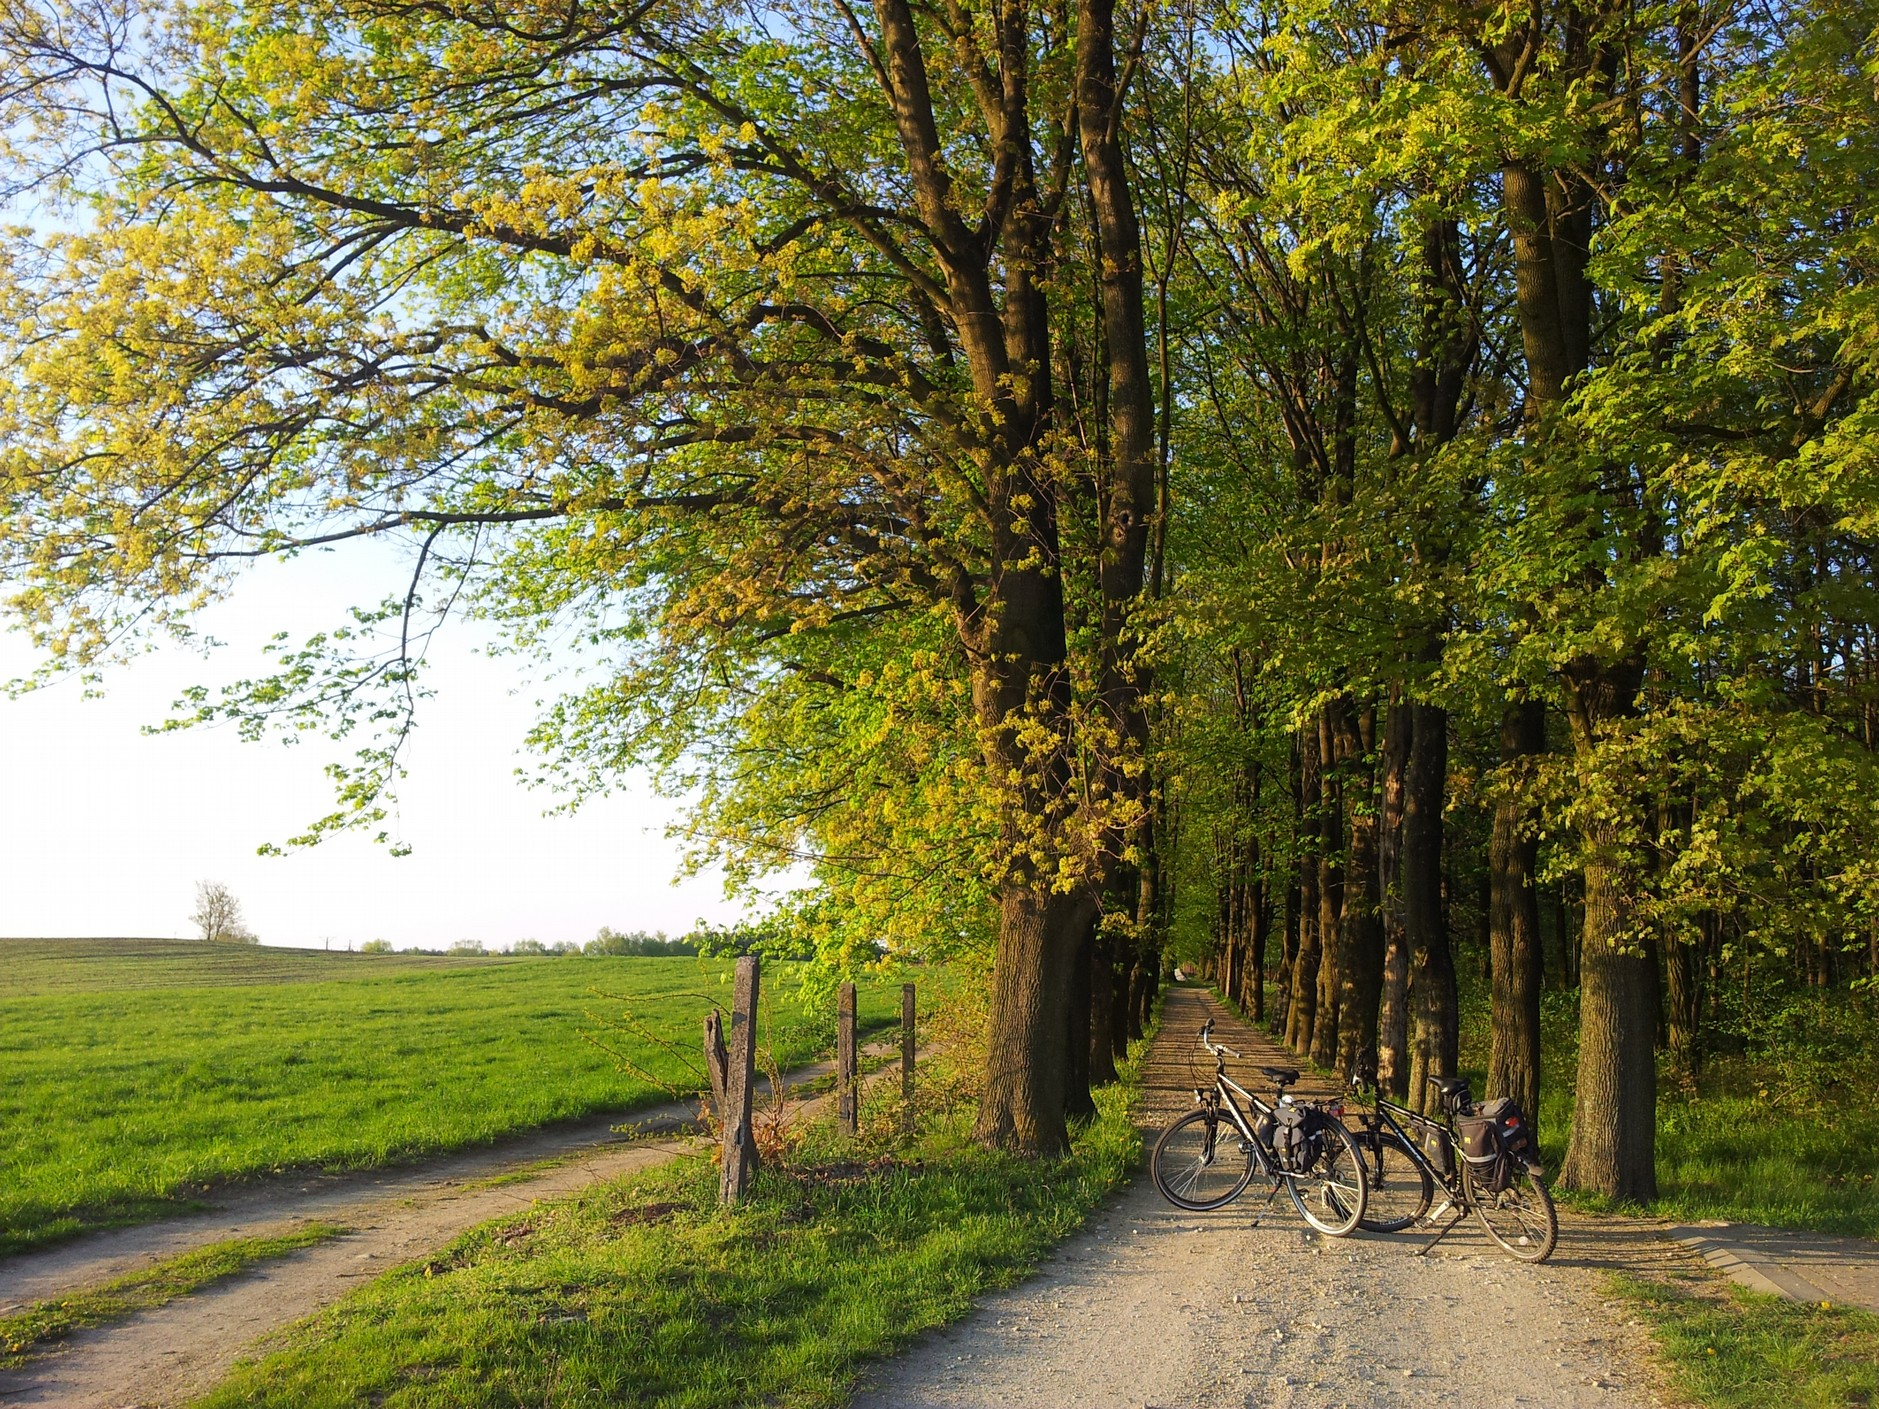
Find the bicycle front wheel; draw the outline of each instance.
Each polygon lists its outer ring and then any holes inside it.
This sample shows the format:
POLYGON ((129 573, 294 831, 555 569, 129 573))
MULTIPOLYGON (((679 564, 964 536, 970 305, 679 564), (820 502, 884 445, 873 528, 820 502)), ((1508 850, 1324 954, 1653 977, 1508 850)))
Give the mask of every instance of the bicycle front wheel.
POLYGON ((1352 1132, 1363 1161, 1367 1185, 1366 1212, 1359 1225, 1367 1231, 1387 1233, 1400 1232, 1412 1227, 1426 1214, 1433 1197, 1434 1183, 1427 1169, 1414 1157, 1405 1141, 1393 1131, 1369 1129, 1352 1132))
POLYGON ((1534 1263, 1545 1261, 1556 1248, 1558 1234, 1557 1213, 1549 1192, 1540 1178, 1517 1167, 1506 1188, 1497 1193, 1480 1188, 1474 1180, 1472 1167, 1465 1167, 1469 1199, 1477 1219, 1493 1240, 1512 1257, 1534 1263))
POLYGON ((1151 1174, 1156 1188, 1174 1206, 1195 1211, 1218 1209, 1237 1197, 1251 1181, 1254 1171, 1253 1151, 1231 1121, 1221 1120, 1197 1109, 1171 1124, 1157 1141, 1151 1162, 1151 1174))
POLYGON ((1366 1215, 1367 1181, 1360 1150, 1350 1132, 1336 1120, 1328 1120, 1321 1130, 1321 1149, 1309 1172, 1286 1176, 1287 1189, 1299 1214, 1314 1228, 1328 1236, 1343 1237, 1355 1229, 1366 1215))

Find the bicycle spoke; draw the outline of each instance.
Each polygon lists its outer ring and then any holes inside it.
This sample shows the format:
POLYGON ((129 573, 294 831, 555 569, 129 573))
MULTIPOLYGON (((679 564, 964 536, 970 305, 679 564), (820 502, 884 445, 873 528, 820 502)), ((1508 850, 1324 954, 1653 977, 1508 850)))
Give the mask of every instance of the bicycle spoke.
POLYGON ((1253 1174, 1251 1152, 1236 1129, 1197 1110, 1174 1122, 1157 1141, 1151 1164, 1152 1178, 1163 1196, 1179 1207, 1200 1211, 1217 1208, 1240 1195, 1253 1174))

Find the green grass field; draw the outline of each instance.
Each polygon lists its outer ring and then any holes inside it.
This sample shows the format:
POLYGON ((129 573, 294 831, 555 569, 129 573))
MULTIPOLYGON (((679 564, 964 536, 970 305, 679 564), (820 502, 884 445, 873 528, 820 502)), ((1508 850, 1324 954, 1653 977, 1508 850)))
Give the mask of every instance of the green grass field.
MULTIPOLYGON (((711 1004, 729 1007, 728 962, 691 959, 572 957, 506 959, 332 954, 175 941, 3 940, 0 954, 0 1257, 92 1227, 144 1220, 185 1205, 207 1185, 290 1167, 359 1167, 410 1158, 554 1122, 666 1099, 660 1083, 692 1089, 701 1017, 711 1004), (635 1073, 582 1037, 597 1032, 637 1068, 635 1073)), ((832 1002, 802 1006, 793 965, 767 965, 764 1017, 784 1066, 821 1056, 833 1038, 832 1002)), ((862 1024, 898 1020, 899 988, 885 983, 862 987, 862 1024)))
POLYGON ((747 1203, 727 1212, 716 1207, 717 1175, 709 1159, 687 1158, 483 1226, 430 1257, 391 1271, 281 1338, 265 1359, 242 1365, 203 1401, 203 1408, 337 1409, 366 1403, 393 1409, 511 1409, 515 1406, 633 1405, 646 1409, 837 1409, 863 1365, 966 1313, 982 1292, 1015 1283, 1129 1176, 1138 1161, 1140 1139, 1129 1117, 1140 1079, 1132 1062, 1119 1083, 1096 1092, 1098 1114, 1077 1129, 1069 1158, 1033 1161, 984 1149, 972 1139, 970 1098, 925 1113, 917 1139, 901 1141, 896 1111, 878 1109, 858 1140, 845 1139, 825 1120, 811 1125, 784 1165, 766 1164, 747 1203))

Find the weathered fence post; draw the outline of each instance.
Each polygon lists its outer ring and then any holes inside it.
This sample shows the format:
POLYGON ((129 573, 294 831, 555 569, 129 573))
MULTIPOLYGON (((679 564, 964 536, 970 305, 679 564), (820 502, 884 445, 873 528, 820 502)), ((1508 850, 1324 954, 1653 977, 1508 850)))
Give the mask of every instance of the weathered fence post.
POLYGON ((841 1131, 850 1136, 858 1134, 858 1109, 859 1105, 856 988, 852 982, 840 985, 838 1007, 837 1057, 838 1115, 841 1131))
POLYGON ((905 983, 902 990, 901 1035, 901 1077, 903 1104, 903 1127, 909 1135, 914 1127, 916 1028, 916 986, 912 983, 905 983))
POLYGON ((710 1081, 714 1113, 722 1120, 726 1110, 726 1095, 728 1056, 723 1034, 721 1013, 714 1007, 705 1017, 703 1042, 705 1059, 710 1081))
POLYGON ((740 1201, 758 1164, 751 1124, 752 1098, 755 1081, 755 1025, 760 982, 758 957, 745 955, 736 961, 731 1034, 727 1062, 725 1100, 720 1112, 723 1132, 720 1202, 727 1205, 740 1201))

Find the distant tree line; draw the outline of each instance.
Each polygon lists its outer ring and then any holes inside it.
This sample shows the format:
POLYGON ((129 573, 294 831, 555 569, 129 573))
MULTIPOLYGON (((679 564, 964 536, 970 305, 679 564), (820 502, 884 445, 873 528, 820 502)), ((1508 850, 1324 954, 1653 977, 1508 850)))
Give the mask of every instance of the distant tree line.
MULTIPOLYGON (((760 922, 739 922, 729 926, 715 925, 701 920, 682 936, 670 937, 662 931, 619 931, 603 925, 592 940, 544 942, 533 938, 523 938, 504 948, 492 948, 479 939, 459 939, 443 949, 415 947, 403 952, 467 956, 605 956, 652 957, 735 956, 761 949, 774 955, 777 951, 769 926, 760 922)), ((386 940, 374 939, 359 946, 362 953, 391 953, 394 947, 386 940)))

